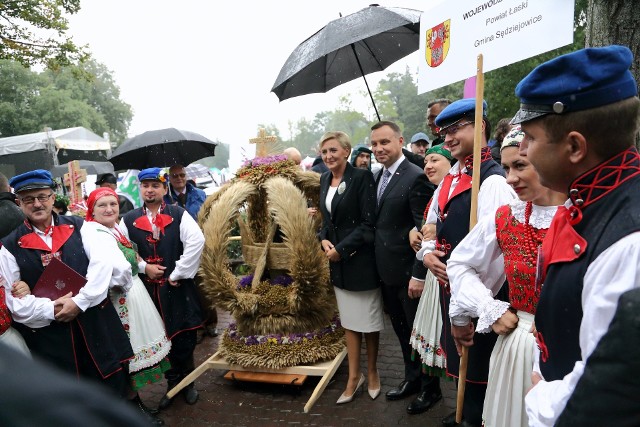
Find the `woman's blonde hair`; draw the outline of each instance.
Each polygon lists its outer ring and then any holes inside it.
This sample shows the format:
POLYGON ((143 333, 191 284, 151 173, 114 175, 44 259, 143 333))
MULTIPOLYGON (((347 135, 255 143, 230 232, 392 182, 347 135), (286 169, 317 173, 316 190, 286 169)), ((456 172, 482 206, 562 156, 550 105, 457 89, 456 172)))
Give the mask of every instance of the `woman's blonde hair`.
POLYGON ((326 132, 322 137, 320 141, 319 148, 321 150, 324 143, 329 140, 334 139, 338 142, 341 147, 350 152, 351 150, 351 144, 349 136, 345 133, 340 131, 332 131, 330 132, 326 132))

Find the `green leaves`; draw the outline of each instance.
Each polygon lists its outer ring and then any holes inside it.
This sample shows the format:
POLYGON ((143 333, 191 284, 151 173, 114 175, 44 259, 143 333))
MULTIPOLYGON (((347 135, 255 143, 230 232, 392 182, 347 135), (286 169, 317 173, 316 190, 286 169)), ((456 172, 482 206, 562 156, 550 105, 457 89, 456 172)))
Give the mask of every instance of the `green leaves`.
POLYGON ((4 137, 22 134, 39 132, 46 126, 57 129, 79 126, 85 127, 100 135, 105 132, 109 133, 112 140, 121 141, 125 139, 133 114, 130 106, 119 99, 120 91, 106 67, 92 60, 88 61, 80 66, 68 66, 55 70, 49 70, 39 73, 30 70, 16 61, 0 60, 0 113, 0 132, 4 137))
POLYGON ((0 3, 0 59, 14 60, 28 67, 38 64, 43 65, 50 69, 58 69, 63 66, 76 62, 86 60, 89 56, 86 46, 77 46, 66 34, 68 27, 68 21, 64 15, 73 14, 80 10, 80 0, 21 0, 0 3))

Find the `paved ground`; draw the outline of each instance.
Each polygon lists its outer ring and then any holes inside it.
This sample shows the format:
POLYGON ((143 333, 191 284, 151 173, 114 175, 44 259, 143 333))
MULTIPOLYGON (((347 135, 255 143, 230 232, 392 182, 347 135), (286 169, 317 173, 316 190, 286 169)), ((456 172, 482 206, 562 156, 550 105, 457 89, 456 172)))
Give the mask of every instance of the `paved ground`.
MULTIPOLYGON (((426 413, 418 415, 408 415, 405 408, 410 402, 410 398, 393 402, 385 400, 384 393, 402 380, 403 366, 398 343, 388 318, 385 318, 385 329, 381 335, 379 369, 382 385, 382 394, 373 402, 365 391, 361 392, 350 404, 338 405, 334 404, 346 385, 348 370, 346 358, 317 402, 306 415, 303 410, 320 377, 309 377, 306 383, 301 387, 245 383, 234 383, 223 378, 225 371, 209 370, 196 381, 196 387, 200 394, 200 400, 192 406, 186 404, 181 395, 177 396, 171 406, 160 414, 169 427, 186 426, 277 426, 284 425, 307 426, 391 426, 396 425, 429 427, 441 426, 440 420, 455 409, 455 391, 452 382, 443 383, 443 400, 426 413)), ((218 338, 206 337, 196 349, 196 364, 203 362, 216 351, 218 338)), ((166 383, 162 382, 143 389, 141 395, 146 404, 156 406, 166 389, 166 383)), ((219 312, 219 327, 224 328, 231 319, 227 313, 219 312)), ((361 366, 367 366, 364 358, 361 366)))

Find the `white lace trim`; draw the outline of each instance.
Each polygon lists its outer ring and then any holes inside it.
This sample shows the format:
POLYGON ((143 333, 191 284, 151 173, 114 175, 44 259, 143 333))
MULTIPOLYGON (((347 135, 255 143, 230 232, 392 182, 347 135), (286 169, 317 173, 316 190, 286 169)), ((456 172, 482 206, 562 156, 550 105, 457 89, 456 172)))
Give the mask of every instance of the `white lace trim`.
MULTIPOLYGON (((539 206, 534 204, 530 220, 530 224, 537 229, 548 229, 557 210, 558 206, 539 206)), ((520 223, 525 223, 525 212, 526 202, 519 200, 515 200, 509 204, 513 215, 520 223)))
POLYGON ((486 304, 480 309, 480 316, 479 316, 476 328, 476 332, 481 333, 487 333, 491 331, 491 326, 509 309, 510 303, 498 300, 494 300, 486 304))

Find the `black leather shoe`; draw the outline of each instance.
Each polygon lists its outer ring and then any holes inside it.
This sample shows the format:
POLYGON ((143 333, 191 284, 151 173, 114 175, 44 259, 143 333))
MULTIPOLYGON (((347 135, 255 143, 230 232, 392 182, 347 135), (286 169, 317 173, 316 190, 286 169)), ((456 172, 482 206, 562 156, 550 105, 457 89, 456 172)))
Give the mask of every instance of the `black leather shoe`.
POLYGON ((187 404, 191 405, 195 404, 198 400, 199 398, 199 394, 195 387, 193 383, 191 383, 182 392, 185 400, 187 404))
POLYGON ((416 398, 408 405, 407 410, 408 414, 418 414, 423 413, 430 409, 433 405, 442 399, 442 395, 440 389, 435 391, 426 391, 420 392, 416 398))
POLYGON ((442 421, 442 425, 445 427, 454 427, 458 425, 456 422, 456 413, 454 410, 454 412, 445 417, 442 421))
POLYGON ((414 382, 410 382, 405 380, 400 383, 398 387, 392 389, 386 392, 386 396, 387 400, 398 400, 417 393, 420 391, 420 386, 419 381, 414 382))

